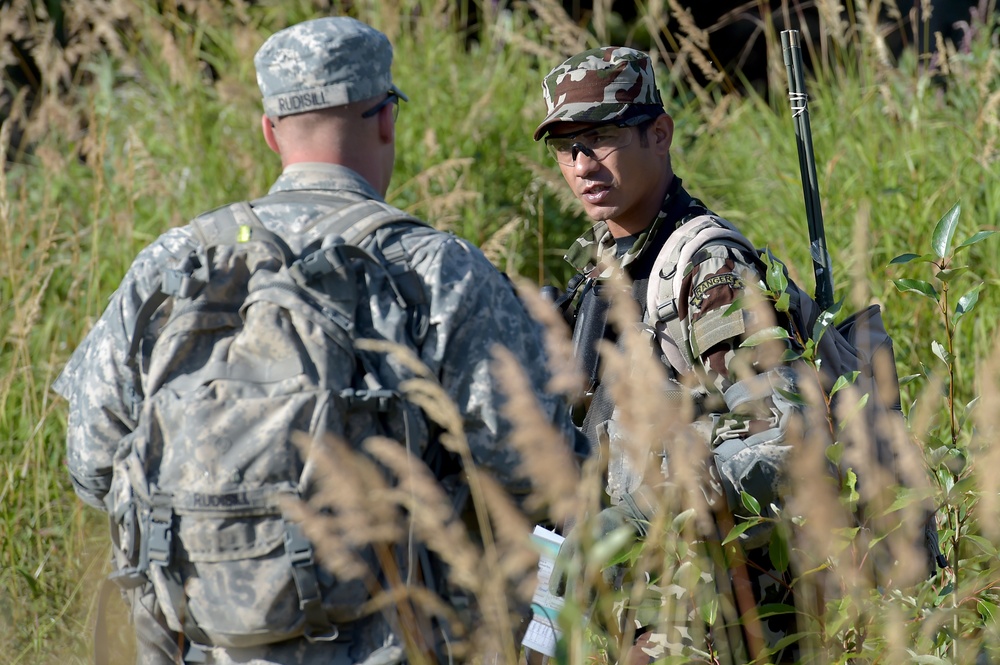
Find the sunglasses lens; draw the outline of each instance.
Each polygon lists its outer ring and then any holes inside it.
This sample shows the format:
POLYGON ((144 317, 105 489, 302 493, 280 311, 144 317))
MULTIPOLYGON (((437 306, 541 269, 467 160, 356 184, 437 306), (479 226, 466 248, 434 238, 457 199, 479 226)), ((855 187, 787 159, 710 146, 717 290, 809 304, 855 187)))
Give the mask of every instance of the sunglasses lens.
POLYGON ((560 164, 568 166, 574 166, 579 154, 584 154, 597 161, 602 161, 615 151, 628 146, 631 142, 633 133, 630 126, 607 125, 562 137, 551 137, 546 140, 546 147, 554 159, 560 164))
POLYGON ((571 139, 564 139, 556 138, 546 140, 546 147, 549 153, 558 163, 566 165, 573 165, 575 161, 572 146, 575 141, 571 139))

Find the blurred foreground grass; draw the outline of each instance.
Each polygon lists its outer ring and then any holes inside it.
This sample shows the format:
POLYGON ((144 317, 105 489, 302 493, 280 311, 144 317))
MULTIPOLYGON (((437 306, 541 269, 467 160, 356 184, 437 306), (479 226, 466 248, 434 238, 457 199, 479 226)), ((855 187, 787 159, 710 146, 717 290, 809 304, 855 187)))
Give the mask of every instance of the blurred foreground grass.
MULTIPOLYGON (((280 169, 260 137, 252 55, 268 33, 296 20, 339 11, 337 3, 177 3, 158 13, 155 3, 124 0, 118 3, 76 2, 73 7, 91 18, 72 49, 52 51, 44 62, 58 77, 71 59, 77 67, 68 88, 46 90, 27 126, 32 149, 11 156, 0 182, 0 647, 10 663, 86 663, 94 611, 94 589, 105 571, 107 548, 104 519, 75 500, 63 466, 65 405, 48 389, 68 356, 90 327, 137 251, 167 228, 228 201, 261 196, 280 169)), ((944 544, 950 561, 970 561, 923 595, 968 611, 920 643, 925 656, 962 663, 996 638, 997 508, 991 435, 998 430, 997 322, 1000 314, 996 239, 969 248, 956 290, 982 284, 975 312, 955 327, 952 357, 934 353, 946 334, 934 302, 896 291, 890 279, 915 276, 912 266, 886 266, 897 254, 926 252, 935 223, 957 201, 963 208, 957 239, 996 227, 1000 208, 998 169, 1000 54, 991 42, 992 23, 966 53, 951 54, 936 80, 910 55, 892 69, 879 63, 864 32, 852 36, 857 60, 840 60, 810 83, 813 134, 837 293, 853 305, 882 302, 902 375, 915 375, 904 387, 904 401, 951 526, 944 544), (980 412, 954 429, 949 415, 978 400, 980 412)), ((530 136, 543 112, 540 76, 569 54, 605 40, 560 18, 551 2, 529 2, 493 15, 482 6, 474 39, 456 27, 467 4, 406 0, 390 3, 354 3, 355 14, 387 32, 396 46, 395 78, 412 101, 403 105, 398 126, 397 167, 388 200, 482 245, 502 270, 540 282, 563 283, 569 275, 560 253, 587 224, 566 194, 557 170, 530 136)), ((811 285, 805 225, 791 120, 784 100, 729 96, 665 74, 660 81, 677 124, 672 162, 690 191, 787 261, 801 285, 811 285)), ((0 149, 7 149, 13 122, 6 122, 0 149)), ((12 3, 6 11, 13 17, 31 3, 12 3)), ((906 629, 921 629, 912 612, 906 629)))

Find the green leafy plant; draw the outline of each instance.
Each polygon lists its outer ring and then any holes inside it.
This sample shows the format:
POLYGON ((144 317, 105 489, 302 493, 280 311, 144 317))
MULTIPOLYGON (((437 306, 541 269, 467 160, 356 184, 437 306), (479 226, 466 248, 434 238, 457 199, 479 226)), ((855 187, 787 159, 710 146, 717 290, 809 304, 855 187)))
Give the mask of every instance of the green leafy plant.
MULTIPOLYGON (((981 622, 994 619, 997 613, 996 545, 980 533, 977 511, 984 485, 977 476, 986 470, 977 467, 975 459, 990 442, 977 438, 972 417, 979 395, 962 405, 958 399, 960 352, 956 345, 956 332, 961 322, 976 309, 985 283, 963 259, 970 248, 997 234, 991 230, 980 230, 956 245, 955 238, 961 217, 961 205, 957 203, 937 222, 931 237, 931 251, 923 254, 907 253, 895 257, 889 264, 919 266, 932 273, 929 279, 905 277, 892 280, 897 289, 930 301, 938 314, 944 341, 936 337, 930 341, 929 350, 937 363, 920 364, 921 376, 932 384, 943 384, 944 401, 944 422, 931 427, 927 435, 927 460, 940 491, 942 511, 945 517, 942 531, 944 551, 950 563, 949 583, 940 596, 950 593, 952 637, 979 633, 981 622)), ((949 645, 953 656, 958 656, 960 641, 954 638, 949 645)))
MULTIPOLYGON (((557 3, 407 0, 388 3, 303 0, 291 3, 75 1, 72 48, 53 50, 48 36, 60 29, 16 0, 6 6, 15 34, 68 88, 51 86, 41 105, 13 106, 0 149, 10 146, 0 182, 0 648, 11 665, 89 663, 97 588, 108 566, 106 519, 77 501, 64 469, 65 407, 49 388, 140 248, 166 229, 225 201, 263 194, 281 167, 257 134, 260 106, 252 70, 252 53, 272 29, 321 14, 348 12, 388 32, 396 45, 395 77, 411 98, 399 117, 396 170, 388 199, 490 249, 504 269, 560 284, 571 274, 561 255, 588 223, 531 131, 544 113, 539 81, 563 56, 611 38, 559 17, 557 3), (481 9, 478 28, 456 27, 471 7, 481 9), (18 123, 28 129, 16 150, 12 134, 18 123)), ((1000 220, 997 102, 998 72, 992 22, 976 34, 969 53, 936 53, 949 66, 947 96, 908 55, 892 68, 875 60, 877 42, 843 58, 850 66, 809 83, 816 153, 830 158, 818 168, 834 262, 861 301, 883 303, 901 368, 917 373, 903 388, 915 445, 936 477, 940 504, 948 507, 945 549, 953 566, 946 584, 937 579, 906 590, 862 592, 825 604, 759 608, 758 619, 797 612, 810 642, 804 656, 816 662, 969 662, 982 650, 996 654, 1000 473, 993 442, 1000 427, 1000 364, 989 357, 1000 318, 1000 265, 981 256, 984 244, 954 248, 957 216, 936 234, 925 212, 963 191, 963 216, 978 220, 1000 220), (930 238, 940 237, 942 251, 898 261, 893 269, 930 268, 915 297, 901 297, 883 277, 887 261, 930 238), (946 256, 960 256, 966 271, 937 277, 946 256)), ((811 259, 798 225, 802 191, 787 169, 796 159, 788 133, 788 104, 700 91, 677 70, 664 70, 658 82, 676 126, 672 152, 674 167, 692 193, 787 261, 792 278, 811 259)), ((653 569, 666 586, 658 615, 692 620, 696 638, 706 624, 738 627, 744 616, 700 576, 719 573, 735 542, 707 552, 700 537, 706 516, 694 481, 705 471, 694 462, 665 504, 656 546, 629 553, 637 568, 653 569)), ((772 566, 796 570, 802 590, 827 573, 823 563, 801 565, 813 547, 793 541, 790 534, 816 528, 819 541, 852 542, 853 526, 828 527, 825 515, 781 514, 774 523, 787 548, 772 548, 772 566)), ((585 607, 569 618, 573 648, 560 663, 613 662, 622 640, 585 623, 585 607)), ((642 28, 653 35, 671 18, 664 3, 643 3, 642 28)), ((843 508, 851 480, 827 497, 817 481, 813 508, 843 508)), ((726 647, 705 641, 684 662, 726 656, 726 647)), ((560 469, 543 463, 539 486, 550 485, 560 469)), ((751 502, 744 502, 745 523, 763 524, 751 502)), ((127 624, 122 603, 112 602, 115 623, 127 624)), ((576 491, 601 493, 596 480, 576 491)), ((825 26, 834 40, 844 36, 837 26, 825 26)))

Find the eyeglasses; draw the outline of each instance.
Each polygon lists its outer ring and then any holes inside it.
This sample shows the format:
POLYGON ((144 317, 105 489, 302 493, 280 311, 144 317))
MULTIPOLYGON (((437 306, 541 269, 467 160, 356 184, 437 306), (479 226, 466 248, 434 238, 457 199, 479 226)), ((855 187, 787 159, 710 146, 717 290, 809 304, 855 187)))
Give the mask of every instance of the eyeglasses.
POLYGON ((399 96, 397 92, 393 90, 390 90, 386 98, 370 109, 362 113, 361 118, 369 118, 374 116, 380 112, 382 108, 389 104, 394 104, 393 113, 394 122, 398 118, 399 110, 399 96))
POLYGON ((565 136, 551 136, 545 139, 547 150, 560 165, 574 166, 579 152, 597 161, 602 161, 615 151, 630 145, 633 134, 630 129, 654 119, 650 115, 641 115, 619 123, 601 125, 584 129, 565 136))

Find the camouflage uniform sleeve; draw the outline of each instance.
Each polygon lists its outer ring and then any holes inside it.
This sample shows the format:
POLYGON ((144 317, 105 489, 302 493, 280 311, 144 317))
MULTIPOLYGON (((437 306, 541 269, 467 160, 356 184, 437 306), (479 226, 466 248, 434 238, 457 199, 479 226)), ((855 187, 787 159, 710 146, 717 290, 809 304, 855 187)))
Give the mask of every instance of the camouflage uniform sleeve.
POLYGON ((796 391, 794 370, 780 360, 784 345, 774 342, 741 349, 740 344, 755 332, 783 321, 769 301, 757 297, 753 286, 762 280, 753 263, 738 250, 722 245, 710 245, 698 252, 689 275, 685 278, 678 299, 680 317, 686 318, 690 334, 691 351, 709 394, 704 404, 713 423, 710 437, 715 463, 730 506, 742 513, 741 490, 758 500, 764 514, 769 514, 772 502, 780 506, 789 448, 784 438, 790 415, 798 408, 781 393, 796 391))
POLYGON ((139 254, 114 293, 101 317, 78 347, 53 386, 53 390, 68 400, 67 437, 67 465, 75 491, 85 503, 106 511, 103 500, 110 487, 113 459, 119 441, 135 427, 123 399, 123 381, 127 375, 126 358, 137 312, 143 301, 152 291, 154 282, 165 259, 181 250, 189 236, 184 229, 173 229, 139 254))
POLYGON ((545 391, 548 374, 540 325, 529 315, 510 284, 477 248, 463 240, 450 237, 437 245, 434 252, 414 266, 422 274, 429 290, 430 309, 430 329, 423 350, 424 361, 435 367, 442 384, 463 415, 465 431, 475 462, 489 471, 514 494, 528 491, 527 480, 517 475, 518 454, 509 441, 511 426, 499 413, 505 399, 490 372, 491 349, 498 343, 512 352, 528 375, 541 408, 556 427, 563 431, 568 442, 576 440, 577 435, 563 398, 545 391))

